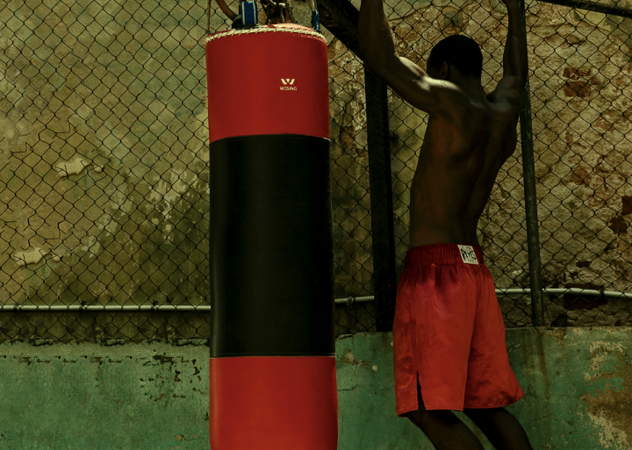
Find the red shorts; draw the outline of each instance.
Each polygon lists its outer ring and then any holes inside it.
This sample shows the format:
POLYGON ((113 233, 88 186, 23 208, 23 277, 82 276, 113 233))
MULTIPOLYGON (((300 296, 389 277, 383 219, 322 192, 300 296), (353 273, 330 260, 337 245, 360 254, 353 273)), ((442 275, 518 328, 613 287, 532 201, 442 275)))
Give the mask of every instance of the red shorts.
POLYGON ((488 408, 501 407, 516 402, 524 395, 509 364, 505 340, 505 329, 492 277, 485 265, 480 246, 460 246, 456 244, 438 244, 413 248, 407 251, 404 270, 399 281, 393 335, 396 406, 398 416, 419 409, 416 383, 419 379, 422 399, 427 410, 454 410, 461 411, 465 408, 488 408))

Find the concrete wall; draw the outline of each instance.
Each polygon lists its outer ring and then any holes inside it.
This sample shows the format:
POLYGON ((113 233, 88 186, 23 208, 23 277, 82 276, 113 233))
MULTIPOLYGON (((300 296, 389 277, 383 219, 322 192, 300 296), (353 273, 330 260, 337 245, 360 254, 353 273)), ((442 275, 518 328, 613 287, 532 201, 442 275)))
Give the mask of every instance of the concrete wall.
MULTIPOLYGON (((0 348, 0 448, 10 450, 88 450, 196 450, 209 449, 208 424, 208 349, 203 341, 188 341, 189 345, 143 344, 104 346, 89 344, 32 345, 27 343, 3 343, 0 348)), ((573 450, 632 449, 632 328, 597 328, 507 329, 507 343, 510 361, 525 394, 523 399, 508 408, 524 425, 535 450, 566 449, 573 450)), ((345 335, 336 342, 337 371, 339 398, 339 450, 417 450, 433 448, 418 429, 407 420, 396 417, 393 384, 391 333, 345 335)))

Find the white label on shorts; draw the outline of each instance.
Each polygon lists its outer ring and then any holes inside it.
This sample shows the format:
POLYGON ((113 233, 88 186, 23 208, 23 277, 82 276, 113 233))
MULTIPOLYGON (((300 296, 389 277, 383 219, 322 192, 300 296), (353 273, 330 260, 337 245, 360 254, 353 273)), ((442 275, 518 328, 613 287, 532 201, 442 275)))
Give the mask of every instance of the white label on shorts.
POLYGON ((458 245, 463 262, 467 264, 474 264, 478 265, 479 264, 473 247, 472 246, 468 246, 458 245))

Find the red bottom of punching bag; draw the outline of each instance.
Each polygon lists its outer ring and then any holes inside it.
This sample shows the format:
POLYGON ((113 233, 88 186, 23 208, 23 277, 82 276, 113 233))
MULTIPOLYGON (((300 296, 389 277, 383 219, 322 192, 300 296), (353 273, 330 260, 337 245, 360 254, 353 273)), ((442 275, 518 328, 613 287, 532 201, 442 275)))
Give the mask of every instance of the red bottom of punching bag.
POLYGON ((210 433, 212 450, 336 450, 338 434, 338 412, 335 357, 320 356, 298 357, 227 357, 210 359, 210 433))

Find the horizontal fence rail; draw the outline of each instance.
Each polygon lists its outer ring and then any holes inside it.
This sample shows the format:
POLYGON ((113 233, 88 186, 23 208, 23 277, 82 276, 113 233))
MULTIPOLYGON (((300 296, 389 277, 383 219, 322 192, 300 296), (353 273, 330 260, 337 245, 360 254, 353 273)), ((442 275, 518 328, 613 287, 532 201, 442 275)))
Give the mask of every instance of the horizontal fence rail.
MULTIPOLYGON (((558 295, 562 295, 566 294, 592 296, 600 296, 614 298, 623 298, 632 299, 632 293, 627 293, 612 291, 601 291, 589 289, 571 288, 546 288, 542 289, 543 294, 558 295)), ((352 297, 336 299, 335 304, 346 304, 370 302, 374 300, 374 296, 365 296, 363 297, 352 297)), ((530 294, 532 289, 526 288, 524 289, 496 289, 496 295, 507 295, 530 294)))
MULTIPOLYGON (((174 305, 140 306, 99 306, 91 305, 83 306, 79 305, 61 306, 9 305, 1 305, 0 311, 19 311, 42 312, 86 311, 91 312, 114 311, 122 311, 135 312, 140 311, 173 312, 177 311, 186 312, 211 312, 211 306, 178 306, 174 305)), ((601 291, 589 289, 571 288, 545 288, 541 291, 545 294, 555 295, 574 294, 572 295, 599 296, 614 298, 623 298, 632 299, 632 293, 628 293, 612 291, 601 291)), ((365 303, 375 301, 375 296, 363 296, 361 297, 352 297, 335 299, 335 304, 342 304, 365 303)), ((523 289, 496 289, 496 295, 507 295, 530 294, 531 290, 528 288, 523 289)))

